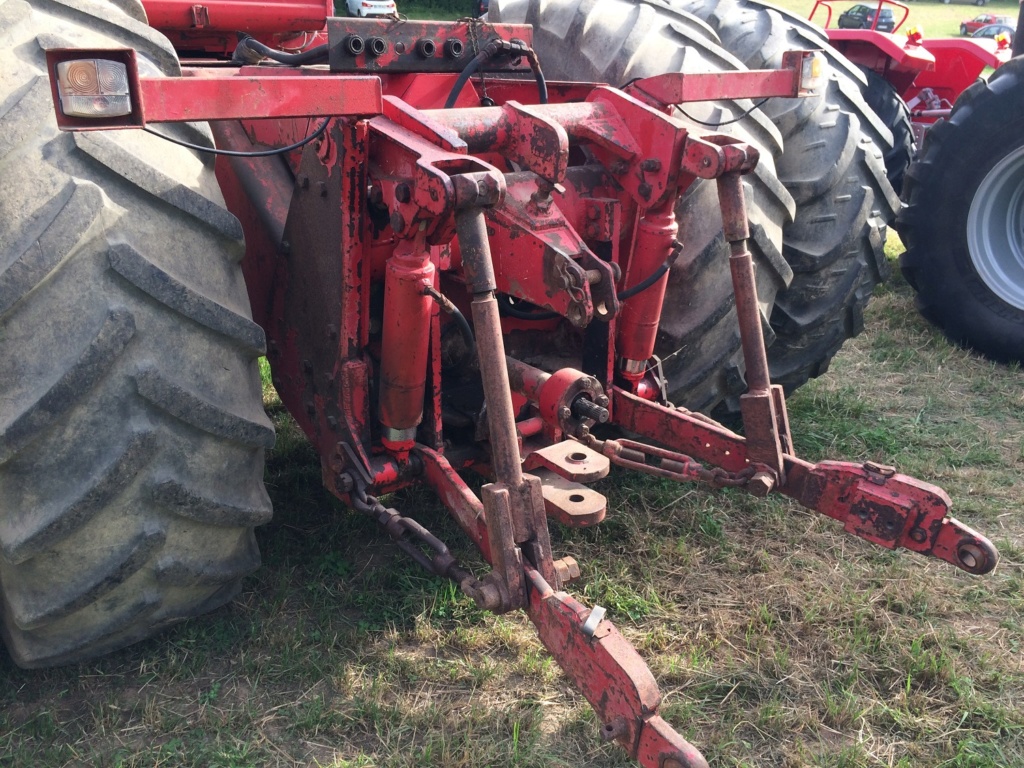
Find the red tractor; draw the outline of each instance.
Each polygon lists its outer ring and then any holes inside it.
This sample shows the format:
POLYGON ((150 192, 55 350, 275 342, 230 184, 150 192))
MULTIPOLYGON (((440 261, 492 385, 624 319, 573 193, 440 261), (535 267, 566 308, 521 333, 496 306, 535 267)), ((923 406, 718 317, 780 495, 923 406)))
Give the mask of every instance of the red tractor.
MULTIPOLYGON (((892 5, 903 11, 893 33, 865 30, 827 29, 829 43, 862 68, 869 83, 864 97, 893 133, 894 143, 885 160, 890 180, 907 203, 896 223, 907 249, 900 262, 903 273, 918 295, 919 310, 952 340, 1002 362, 1024 362, 1024 234, 1020 223, 1024 217, 1024 162, 1022 158, 1024 93, 1021 60, 1012 60, 1009 39, 926 38, 913 29, 905 35, 896 35, 910 10, 901 3, 879 0, 878 6, 892 5), (998 69, 987 81, 980 77, 986 68, 998 69), (922 149, 904 181, 917 147, 922 149)), ((832 10, 827 0, 817 0, 811 15, 824 6, 827 28, 832 10)))
POLYGON ((703 766, 705 760, 658 715, 659 693, 651 672, 599 607, 584 606, 563 589, 581 574, 576 562, 552 553, 546 518, 577 526, 600 524, 607 502, 587 485, 617 466, 669 479, 789 496, 869 542, 937 557, 976 575, 992 570, 998 557, 990 541, 953 519, 943 490, 874 463, 806 462, 793 453, 783 393, 822 371, 846 337, 859 331, 870 290, 885 272, 882 241, 899 204, 881 163, 892 134, 862 101, 856 70, 832 50, 814 54, 800 25, 741 2, 717 24, 722 43, 765 20, 784 25, 755 51, 726 53, 707 26, 680 9, 619 1, 582 3, 509 0, 492 3, 486 23, 334 18, 322 3, 194 4, 174 1, 8 0, 3 12, 3 156, 31 169, 31 183, 4 186, 0 273, 0 344, 4 398, 0 407, 0 557, 4 636, 13 660, 27 668, 66 663, 101 655, 231 600, 259 559, 252 530, 272 515, 261 472, 275 435, 261 405, 257 358, 266 353, 281 399, 318 451, 325 486, 357 511, 374 518, 406 553, 489 611, 525 610, 547 649, 597 710, 603 735, 646 766, 703 766), (412 483, 433 488, 490 568, 474 575, 407 510, 388 508, 381 496, 412 483), (743 415, 743 436, 702 414, 716 407, 743 415), (489 479, 477 494, 460 474, 469 470, 489 479))

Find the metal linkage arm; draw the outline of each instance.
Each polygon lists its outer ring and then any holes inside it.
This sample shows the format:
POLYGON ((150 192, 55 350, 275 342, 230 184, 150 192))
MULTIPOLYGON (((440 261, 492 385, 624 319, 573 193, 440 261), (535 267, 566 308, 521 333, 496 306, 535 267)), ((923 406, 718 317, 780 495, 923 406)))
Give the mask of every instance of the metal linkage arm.
POLYGON ((554 591, 534 568, 525 566, 530 595, 527 611, 544 645, 592 706, 604 724, 601 738, 618 741, 633 758, 648 768, 707 768, 707 762, 697 749, 687 742, 656 713, 662 696, 647 665, 632 646, 609 621, 603 619, 603 609, 586 607, 564 592, 554 591))
MULTIPOLYGON (((786 480, 776 490, 799 501, 803 506, 843 522, 847 532, 890 549, 901 547, 948 562, 968 572, 979 575, 991 572, 998 560, 998 552, 989 540, 949 515, 952 504, 949 497, 938 487, 871 463, 834 462, 808 463, 786 452, 782 457, 786 480)), ((700 461, 737 473, 749 467, 769 469, 750 456, 747 439, 685 410, 666 407, 640 398, 620 388, 613 388, 611 404, 613 422, 635 433, 685 452, 700 461)))

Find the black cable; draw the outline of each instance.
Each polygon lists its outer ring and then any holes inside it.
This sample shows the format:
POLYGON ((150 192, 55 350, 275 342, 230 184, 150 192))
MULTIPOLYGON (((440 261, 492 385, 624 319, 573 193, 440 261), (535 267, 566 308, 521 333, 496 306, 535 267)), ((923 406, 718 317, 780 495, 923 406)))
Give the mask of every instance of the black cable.
POLYGON ((766 97, 740 115, 732 119, 719 122, 707 122, 694 117, 689 114, 683 109, 681 105, 675 105, 681 114, 690 120, 704 126, 711 127, 718 127, 731 124, 743 119, 748 116, 754 111, 764 105, 771 97, 766 97))
POLYGON ((633 297, 646 290, 656 283, 670 268, 671 264, 674 259, 670 257, 662 265, 646 278, 632 287, 617 294, 618 301, 624 301, 633 297))
POLYGON ((548 92, 545 77, 543 73, 536 53, 530 48, 518 43, 513 43, 496 38, 488 42, 460 73, 449 94, 444 106, 445 110, 453 108, 461 91, 465 85, 482 64, 500 52, 505 52, 514 56, 518 55, 526 57, 537 82, 539 103, 548 104, 548 92))
POLYGON ((285 147, 250 152, 218 149, 194 144, 174 138, 153 130, 148 127, 143 127, 144 131, 178 145, 191 149, 216 155, 236 157, 267 157, 282 154, 302 147, 319 137, 325 132, 333 117, 327 117, 321 125, 313 133, 301 140, 285 147))
POLYGON ((295 66, 305 64, 327 61, 329 56, 329 44, 324 44, 299 53, 288 53, 271 48, 250 37, 245 37, 239 41, 232 56, 232 61, 237 64, 257 64, 261 58, 269 58, 276 62, 295 66))
POLYGON ((445 103, 444 108, 449 109, 453 107, 462 89, 471 77, 482 64, 493 55, 494 51, 489 50, 492 46, 487 46, 476 55, 466 66, 459 75, 445 103))
POLYGON ((526 57, 534 74, 537 83, 539 104, 548 104, 548 93, 545 76, 542 71, 538 57, 533 49, 527 49, 526 57))
POLYGON ((456 306, 452 305, 450 313, 457 325, 470 354, 473 355, 476 353, 476 346, 475 337, 471 328, 465 316, 456 306))

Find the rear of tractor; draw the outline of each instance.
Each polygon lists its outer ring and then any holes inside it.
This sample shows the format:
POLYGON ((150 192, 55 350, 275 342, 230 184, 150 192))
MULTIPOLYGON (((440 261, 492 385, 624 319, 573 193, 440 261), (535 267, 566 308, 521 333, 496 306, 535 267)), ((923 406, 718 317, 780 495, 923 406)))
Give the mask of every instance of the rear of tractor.
POLYGON ((40 666, 88 659, 227 601, 258 560, 251 530, 271 514, 259 476, 273 433, 260 408, 256 358, 265 350, 279 395, 320 455, 324 485, 354 509, 373 518, 406 553, 489 611, 526 611, 545 646, 594 707, 610 739, 646 766, 704 766, 704 759, 657 714, 660 695, 649 669, 599 608, 584 606, 564 591, 581 567, 552 551, 546 519, 572 526, 598 525, 606 514, 605 497, 586 486, 618 466, 672 480, 789 496, 869 542, 938 557, 974 574, 990 572, 998 557, 990 542, 949 516, 950 500, 940 489, 877 464, 802 461, 794 454, 778 370, 790 387, 823 370, 867 298, 891 200, 877 149, 842 103, 864 104, 820 54, 777 52, 779 68, 747 71, 685 13, 625 4, 631 23, 571 5, 496 3, 493 22, 333 19, 238 44, 217 28, 217 7, 189 6, 178 48, 208 55, 234 47, 245 65, 179 67, 166 41, 143 24, 139 6, 39 5, 4 3, 8 86, 4 134, 39 169, 38 184, 5 192, 5 267, 0 277, 5 394, 0 439, 0 563, 6 644, 19 665, 40 666), (382 495, 414 483, 432 487, 486 562, 487 573, 475 573, 407 511, 387 507, 382 495), (586 66, 617 66, 620 86, 547 81, 538 54, 573 39, 586 66), (811 121, 823 132, 846 120, 839 156, 820 161, 832 170, 811 190, 784 144, 810 158, 831 140, 795 130, 811 121), (669 72, 629 70, 637 48, 654 42, 681 55, 669 72), (850 182, 851 214, 808 218, 823 190, 839 199, 850 182), (743 415, 743 436, 674 400, 695 409, 730 403, 743 415), (785 322, 800 306, 827 318, 815 323, 785 322), (489 479, 477 494, 459 473, 467 470, 489 479), (800 242, 816 226, 820 243, 800 242), (534 26, 509 22, 540 14, 534 26))

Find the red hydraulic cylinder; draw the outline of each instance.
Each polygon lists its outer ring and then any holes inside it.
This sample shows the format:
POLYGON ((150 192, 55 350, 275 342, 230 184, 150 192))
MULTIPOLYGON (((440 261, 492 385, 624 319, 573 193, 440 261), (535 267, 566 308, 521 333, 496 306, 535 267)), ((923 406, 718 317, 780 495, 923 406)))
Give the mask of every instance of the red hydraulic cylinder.
POLYGON ((379 412, 382 429, 382 443, 391 450, 408 451, 415 441, 416 429, 422 419, 429 349, 429 336, 433 300, 425 291, 434 285, 435 268, 422 238, 400 241, 386 268, 379 401, 379 412))
MULTIPOLYGON (((624 301, 617 325, 617 347, 621 375, 632 383, 642 379, 649 360, 654 352, 655 342, 669 276, 668 270, 653 285, 624 301)), ((647 211, 639 221, 635 247, 628 266, 626 291, 655 273, 670 257, 678 230, 673 199, 647 211)))

